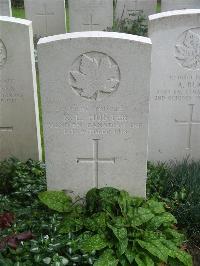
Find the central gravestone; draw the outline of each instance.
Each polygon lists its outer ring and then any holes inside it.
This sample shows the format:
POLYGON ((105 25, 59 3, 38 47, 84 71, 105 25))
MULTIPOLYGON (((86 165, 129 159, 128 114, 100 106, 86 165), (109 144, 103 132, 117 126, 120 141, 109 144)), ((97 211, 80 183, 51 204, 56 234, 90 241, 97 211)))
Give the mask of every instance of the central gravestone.
POLYGON ((0 0, 0 16, 12 16, 11 4, 11 0, 0 0))
POLYGON ((161 10, 164 11, 168 11, 184 9, 199 9, 200 7, 200 1, 198 0, 162 0, 161 6, 161 10))
POLYGON ((70 28, 70 32, 91 31, 105 30, 109 27, 112 27, 113 23, 113 0, 69 0, 69 10, 70 28))
POLYGON ((66 31, 65 7, 65 3, 64 0, 24 0, 26 18, 32 21, 33 22, 33 26, 34 36, 37 38, 59 34, 65 33, 66 31))
POLYGON ((146 186, 147 164, 147 142, 148 122, 147 124, 149 89, 151 46, 150 39, 124 34, 100 32, 84 32, 45 38, 40 40, 38 47, 39 55, 39 63, 44 122, 44 134, 46 150, 47 180, 49 189, 65 189, 83 195, 91 188, 98 187, 111 186, 127 190, 133 194, 145 197, 146 186), (141 68, 145 74, 142 80, 140 77, 141 68))

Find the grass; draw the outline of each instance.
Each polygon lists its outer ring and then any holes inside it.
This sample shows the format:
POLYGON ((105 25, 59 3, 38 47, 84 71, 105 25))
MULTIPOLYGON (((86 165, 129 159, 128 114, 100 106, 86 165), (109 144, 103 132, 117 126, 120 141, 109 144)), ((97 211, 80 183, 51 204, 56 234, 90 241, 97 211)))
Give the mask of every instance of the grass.
POLYGON ((157 5, 157 13, 161 12, 161 4, 159 2, 157 5))
POLYGON ((12 8, 12 13, 13 17, 20 18, 24 19, 25 17, 25 13, 24 9, 16 8, 12 8))

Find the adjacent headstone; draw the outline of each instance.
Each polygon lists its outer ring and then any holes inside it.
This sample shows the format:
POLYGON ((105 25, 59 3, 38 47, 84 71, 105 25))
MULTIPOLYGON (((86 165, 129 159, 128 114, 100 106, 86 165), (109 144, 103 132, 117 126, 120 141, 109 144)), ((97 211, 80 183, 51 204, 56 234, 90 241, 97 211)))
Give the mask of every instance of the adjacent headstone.
POLYGON ((98 187, 111 186, 127 190, 135 195, 145 196, 147 165, 148 102, 149 94, 151 44, 150 39, 126 34, 102 32, 83 32, 63 35, 41 39, 38 46, 39 54, 39 63, 44 121, 44 134, 46 150, 47 180, 49 189, 63 189, 83 195, 92 187, 98 187), (141 71, 146 74, 141 79, 141 71))
POLYGON ((26 18, 32 21, 33 23, 33 28, 34 34, 37 38, 42 37, 54 35, 61 34, 66 32, 66 27, 65 6, 65 1, 63 0, 25 0, 24 2, 25 6, 25 10, 26 18))
POLYGON ((12 16, 11 1, 9 0, 0 0, 0 16, 12 16))
POLYGON ((163 161, 175 159, 182 160, 185 156, 190 156, 195 159, 200 159, 200 66, 200 10, 183 10, 181 11, 172 11, 150 16, 149 31, 149 35, 153 42, 152 59, 151 98, 150 105, 150 125, 149 148, 149 160, 157 161, 161 160, 163 161))
POLYGON ((200 1, 198 0, 162 0, 161 6, 161 10, 164 11, 178 10, 185 9, 199 9, 200 7, 200 1))
POLYGON ((152 14, 156 13, 157 4, 157 0, 117 0, 116 5, 115 11, 115 15, 116 19, 122 19, 129 18, 133 18, 133 15, 136 15, 142 12, 143 10, 143 15, 147 16, 146 17, 152 14))
POLYGON ((1 160, 14 156, 24 161, 30 159, 41 159, 40 130, 39 126, 37 92, 33 48, 32 26, 30 21, 6 17, 0 17, 0 98, 0 160, 1 160))
POLYGON ((70 0, 68 1, 69 9, 70 31, 72 32, 89 31, 98 31, 105 30, 109 27, 112 27, 113 23, 113 0, 70 0))

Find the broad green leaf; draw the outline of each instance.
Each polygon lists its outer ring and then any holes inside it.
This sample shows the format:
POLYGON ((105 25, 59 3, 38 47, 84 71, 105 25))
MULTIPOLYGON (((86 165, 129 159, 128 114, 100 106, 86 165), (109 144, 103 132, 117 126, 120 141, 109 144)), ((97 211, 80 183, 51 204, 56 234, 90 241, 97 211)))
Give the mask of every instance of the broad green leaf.
POLYGON ((120 256, 126 252, 128 244, 128 238, 124 238, 126 239, 121 239, 116 245, 119 255, 120 256))
POLYGON ((153 261, 149 256, 145 254, 140 254, 142 255, 137 254, 135 257, 135 260, 138 266, 153 266, 155 265, 153 261))
POLYGON ((183 242, 185 238, 183 234, 181 234, 176 230, 171 228, 167 228, 164 232, 168 237, 171 240, 177 245, 175 246, 180 246, 183 242))
POLYGON ((127 238, 127 229, 125 228, 117 228, 108 224, 108 227, 112 230, 114 234, 117 238, 119 241, 127 238))
POLYGON ((51 209, 60 212, 66 212, 70 211, 71 207, 71 205, 72 199, 62 191, 45 191, 47 192, 43 192, 39 193, 38 198, 39 196, 40 201, 46 205, 51 209))
POLYGON ((144 265, 149 266, 154 266, 155 265, 153 261, 150 257, 146 255, 144 258, 144 260, 146 264, 144 265))
POLYGON ((158 258, 163 262, 167 262, 168 256, 168 252, 167 248, 163 246, 163 244, 159 241, 153 240, 149 242, 146 242, 141 240, 137 240, 138 244, 143 248, 145 249, 154 256, 158 258))
POLYGON ((145 200, 144 198, 138 197, 132 197, 131 204, 134 208, 136 208, 140 207, 144 204, 145 200))
POLYGON ((74 217, 72 217, 68 216, 70 217, 66 217, 64 222, 61 227, 60 232, 60 233, 64 234, 72 232, 76 232, 80 231, 83 227, 83 220, 80 216, 80 218, 74 217))
POLYGON ((193 265, 192 260, 192 259, 191 255, 186 252, 181 250, 177 250, 176 255, 176 256, 180 262, 181 261, 185 266, 191 266, 193 265))
POLYGON ((148 205, 150 209, 154 214, 158 214, 163 213, 165 212, 165 208, 164 207, 165 203, 156 201, 152 199, 151 199, 147 201, 147 207, 148 205))
POLYGON ((109 249, 105 251, 104 252, 94 264, 94 266, 117 266, 118 264, 118 260, 114 257, 113 252, 113 251, 109 249))
POLYGON ((112 231, 115 236, 119 241, 116 246, 117 246, 119 254, 120 255, 124 254, 125 250, 126 251, 128 244, 128 236, 127 229, 125 228, 117 228, 113 226, 109 225, 108 226, 112 231))
POLYGON ((118 198, 118 203, 120 207, 122 213, 125 217, 127 215, 128 211, 131 206, 132 197, 130 196, 128 192, 124 191, 120 191, 120 194, 118 198))
POLYGON ((92 188, 94 189, 89 190, 86 195, 86 207, 89 212, 94 212, 96 209, 97 211, 99 199, 99 190, 96 188, 92 188))
POLYGON ((135 258, 135 262, 136 262, 138 266, 147 266, 142 259, 141 259, 139 254, 137 254, 135 258))
POLYGON ((101 210, 111 213, 116 209, 117 201, 119 193, 119 190, 116 189, 111 187, 107 187, 99 189, 100 205, 101 210))
POLYGON ((134 211, 130 218, 132 218, 131 224, 133 227, 142 225, 142 224, 146 223, 154 217, 154 215, 149 209, 141 207, 138 208, 138 209, 134 211))
POLYGON ((119 261, 119 265, 122 266, 130 266, 130 265, 125 255, 121 255, 123 256, 120 256, 119 261))
POLYGON ((95 214, 90 217, 91 218, 86 218, 84 222, 84 226, 89 230, 94 231, 101 231, 106 229, 106 220, 107 216, 106 213, 102 212, 95 214))
POLYGON ((149 221, 148 226, 148 228, 152 230, 156 230, 158 228, 163 225, 164 226, 169 226, 174 224, 178 222, 177 221, 173 215, 169 213, 165 212, 166 213, 162 213, 160 216, 156 216, 149 221))
POLYGON ((125 255, 130 264, 133 262, 136 255, 136 252, 131 249, 132 248, 127 248, 126 253, 125 251, 125 255))
POLYGON ((43 259, 44 264, 45 264, 49 265, 51 262, 51 258, 49 257, 47 257, 43 259))
POLYGON ((176 258, 176 252, 179 250, 177 246, 172 241, 164 239, 161 240, 161 241, 163 244, 164 245, 168 248, 168 255, 173 258, 176 258))
POLYGON ((85 252, 91 253, 91 252, 100 250, 108 246, 108 242, 103 237, 98 234, 81 241, 79 244, 80 249, 84 251, 85 252))
POLYGON ((126 217, 120 216, 114 218, 115 220, 114 221, 115 225, 114 223, 115 227, 119 228, 124 227, 127 225, 127 220, 124 218, 126 217))

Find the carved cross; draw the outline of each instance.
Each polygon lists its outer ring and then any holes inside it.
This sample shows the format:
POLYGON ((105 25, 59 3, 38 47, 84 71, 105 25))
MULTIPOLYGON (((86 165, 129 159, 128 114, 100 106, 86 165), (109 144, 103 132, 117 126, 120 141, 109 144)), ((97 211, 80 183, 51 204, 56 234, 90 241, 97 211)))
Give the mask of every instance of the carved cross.
POLYGON ((82 25, 86 26, 90 26, 90 30, 92 31, 93 30, 93 26, 97 26, 100 24, 97 24, 93 23, 93 15, 90 15, 90 22, 89 23, 85 23, 82 25))
POLYGON ((53 15, 56 13, 52 12, 48 12, 47 9, 47 5, 48 4, 44 3, 43 8, 44 8, 44 12, 35 14, 38 16, 44 17, 45 21, 45 25, 46 35, 48 32, 48 17, 53 15))
POLYGON ((93 157, 91 158, 77 158, 77 163, 90 163, 94 164, 94 173, 95 187, 98 188, 99 186, 99 163, 110 163, 115 164, 115 158, 99 158, 99 139, 94 139, 93 142, 93 157))
POLYGON ((194 120, 193 121, 194 106, 196 105, 192 104, 189 104, 190 112, 190 117, 188 121, 180 121, 176 119, 175 118, 175 122, 179 125, 187 126, 188 128, 187 145, 186 149, 189 150, 191 150, 191 143, 192 131, 193 125, 200 125, 200 121, 194 120))

